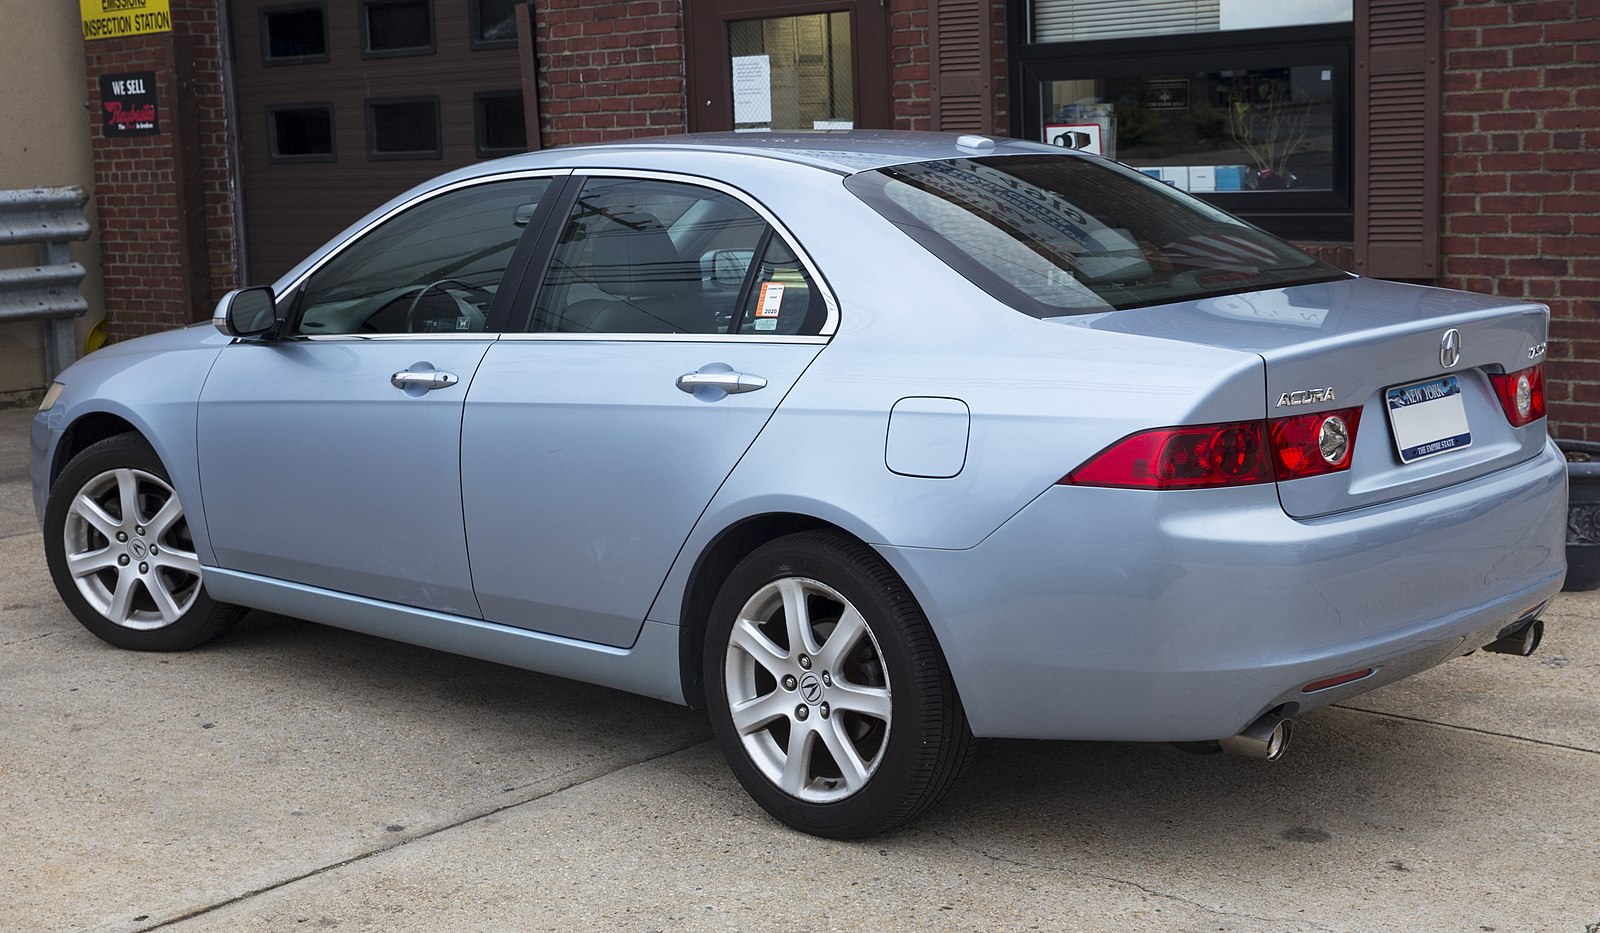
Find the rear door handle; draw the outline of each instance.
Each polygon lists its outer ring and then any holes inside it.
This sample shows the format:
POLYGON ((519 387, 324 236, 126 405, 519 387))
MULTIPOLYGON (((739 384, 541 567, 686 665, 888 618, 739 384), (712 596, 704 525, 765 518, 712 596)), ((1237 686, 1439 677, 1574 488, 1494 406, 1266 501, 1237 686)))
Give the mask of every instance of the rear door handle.
POLYGON ((759 375, 730 371, 719 371, 707 372, 701 371, 681 375, 676 381, 677 387, 685 392, 693 394, 699 389, 716 389, 728 394, 738 394, 750 392, 763 388, 767 385, 767 380, 759 375))
POLYGON ((459 379, 455 374, 441 371, 403 371, 394 373, 391 377, 391 383, 397 388, 427 390, 450 387, 458 383, 459 379))

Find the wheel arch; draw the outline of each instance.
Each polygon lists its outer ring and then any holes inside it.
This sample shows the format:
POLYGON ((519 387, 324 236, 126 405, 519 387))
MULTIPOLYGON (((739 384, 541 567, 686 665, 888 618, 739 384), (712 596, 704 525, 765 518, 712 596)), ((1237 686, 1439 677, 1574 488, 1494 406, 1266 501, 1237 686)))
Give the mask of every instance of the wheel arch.
POLYGON ((704 675, 701 664, 706 628, 711 607, 723 583, 739 561, 752 551, 778 538, 805 531, 823 531, 838 535, 872 551, 910 588, 903 575, 879 550, 856 534, 833 522, 811 515, 795 512, 769 512, 743 518, 724 529, 710 540, 695 560, 683 593, 679 624, 680 672, 684 702, 692 709, 705 708, 704 675))
POLYGON ((92 411, 83 414, 74 419, 64 431, 56 446, 49 470, 48 483, 52 488, 67 464, 83 450, 102 440, 125 433, 136 433, 150 444, 150 436, 125 417, 109 411, 92 411))

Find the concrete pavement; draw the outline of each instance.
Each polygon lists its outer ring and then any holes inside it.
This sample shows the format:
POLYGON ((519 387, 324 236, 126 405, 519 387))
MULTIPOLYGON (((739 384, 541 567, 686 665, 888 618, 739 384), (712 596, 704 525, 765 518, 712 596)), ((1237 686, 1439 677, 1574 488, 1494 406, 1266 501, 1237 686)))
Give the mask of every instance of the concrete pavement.
POLYGON ((141 655, 108 648, 77 626, 50 586, 20 469, 26 412, 0 416, 0 930, 759 930, 1600 931, 1600 594, 1564 594, 1551 610, 1545 647, 1532 659, 1477 654, 1300 720, 1294 750, 1274 765, 1224 757, 1192 758, 1162 746, 989 741, 950 799, 925 819, 898 833, 853 844, 811 839, 775 825, 743 794, 714 751, 703 716, 667 704, 254 612, 222 641, 185 655, 141 655))

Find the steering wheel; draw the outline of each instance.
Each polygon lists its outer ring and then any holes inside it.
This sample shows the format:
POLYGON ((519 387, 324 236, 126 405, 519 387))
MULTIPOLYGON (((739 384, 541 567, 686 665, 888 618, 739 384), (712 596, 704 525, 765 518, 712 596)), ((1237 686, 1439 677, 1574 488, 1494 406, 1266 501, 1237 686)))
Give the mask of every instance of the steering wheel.
POLYGON ((481 295, 492 299, 492 294, 487 289, 469 284, 454 278, 443 278, 429 283, 418 290, 407 309, 405 316, 405 333, 420 333, 419 326, 418 311, 423 299, 431 290, 440 289, 448 297, 455 300, 444 287, 453 285, 472 295, 481 295))

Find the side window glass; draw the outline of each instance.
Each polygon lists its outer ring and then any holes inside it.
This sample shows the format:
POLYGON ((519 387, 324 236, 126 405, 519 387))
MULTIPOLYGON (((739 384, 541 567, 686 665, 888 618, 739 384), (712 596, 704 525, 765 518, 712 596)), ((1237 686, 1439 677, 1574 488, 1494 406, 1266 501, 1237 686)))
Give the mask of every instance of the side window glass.
POLYGON ((748 270, 768 225, 749 206, 727 194, 692 184, 636 179, 588 179, 564 226, 535 311, 533 330, 545 332, 727 334, 733 329, 748 270))
POLYGON ((549 179, 521 179, 483 184, 435 197, 403 212, 361 236, 312 275, 302 290, 296 333, 307 335, 375 333, 467 333, 484 331, 486 318, 514 249, 535 207, 548 188, 549 179))
POLYGON ((743 309, 736 332, 745 334, 814 335, 820 331, 826 320, 826 305, 808 273, 793 251, 781 237, 773 235, 756 269, 752 287, 743 309))

